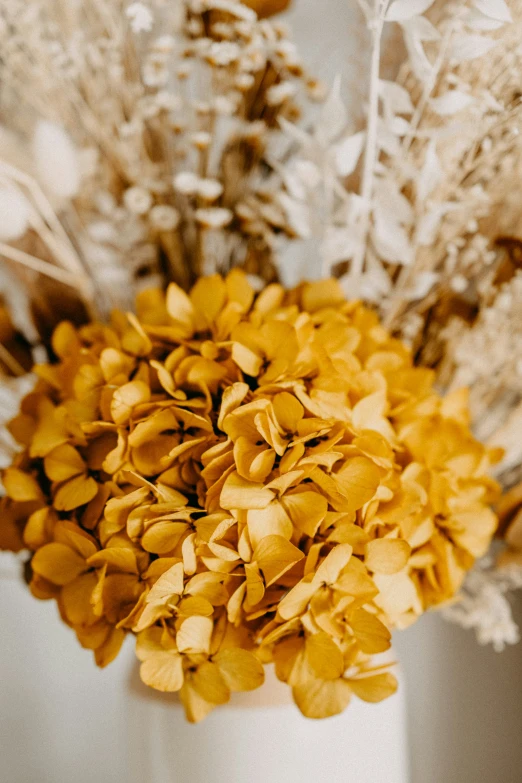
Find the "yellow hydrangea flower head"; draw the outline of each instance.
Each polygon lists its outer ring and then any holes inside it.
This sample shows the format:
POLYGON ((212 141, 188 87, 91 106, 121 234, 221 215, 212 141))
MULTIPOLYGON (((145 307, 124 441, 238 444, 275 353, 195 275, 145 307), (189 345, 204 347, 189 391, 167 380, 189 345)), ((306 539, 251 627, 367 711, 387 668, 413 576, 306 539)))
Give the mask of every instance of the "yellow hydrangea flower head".
POLYGON ((414 367, 409 350, 382 327, 376 315, 358 302, 347 302, 335 280, 306 284, 290 292, 273 283, 256 296, 243 273, 237 272, 200 279, 188 295, 172 283, 166 292, 148 291, 138 296, 137 315, 115 313, 110 325, 58 326, 52 342, 57 361, 35 368, 39 380, 10 429, 24 449, 4 475, 5 497, 0 532, 5 547, 31 549, 31 589, 38 598, 56 598, 63 619, 75 630, 82 645, 93 650, 100 666, 111 662, 128 632, 136 635, 143 682, 161 691, 179 692, 190 721, 198 721, 235 691, 255 689, 263 683, 263 663, 274 662, 278 677, 290 685, 297 705, 307 717, 320 718, 342 712, 352 695, 375 702, 393 693, 397 682, 385 666, 375 666, 370 657, 390 648, 390 630, 407 626, 429 608, 447 601, 458 591, 466 571, 487 549, 497 524, 490 506, 498 491, 487 470, 494 455, 470 435, 464 391, 443 399, 434 391, 432 371, 414 367))

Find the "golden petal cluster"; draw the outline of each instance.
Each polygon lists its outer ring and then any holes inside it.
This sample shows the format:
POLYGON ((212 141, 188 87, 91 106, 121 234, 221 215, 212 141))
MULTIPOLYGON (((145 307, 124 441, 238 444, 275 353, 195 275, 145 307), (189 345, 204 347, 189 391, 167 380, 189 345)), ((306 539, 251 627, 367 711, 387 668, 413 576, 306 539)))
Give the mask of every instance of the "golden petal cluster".
POLYGON ((274 662, 278 677, 289 684, 298 707, 308 717, 321 718, 342 712, 353 695, 371 702, 387 697, 397 688, 393 674, 371 657, 390 648, 390 630, 407 626, 430 607, 451 600, 474 561, 486 551, 498 522, 490 507, 499 489, 487 476, 492 454, 469 433, 465 392, 442 399, 433 389, 433 373, 415 367, 408 349, 381 326, 376 315, 358 302, 348 302, 335 280, 303 285, 289 292, 274 283, 256 295, 243 272, 200 279, 188 294, 172 283, 166 293, 152 289, 138 296, 136 315, 115 313, 109 325, 93 324, 78 328, 62 322, 52 338, 56 361, 35 368, 40 380, 9 427, 24 449, 3 476, 5 495, 0 532, 4 547, 32 550, 31 589, 38 598, 55 598, 62 616, 102 667, 115 657, 126 633, 136 634, 142 681, 160 691, 179 692, 189 720, 197 722, 234 692, 258 688, 263 682, 263 663, 274 662))

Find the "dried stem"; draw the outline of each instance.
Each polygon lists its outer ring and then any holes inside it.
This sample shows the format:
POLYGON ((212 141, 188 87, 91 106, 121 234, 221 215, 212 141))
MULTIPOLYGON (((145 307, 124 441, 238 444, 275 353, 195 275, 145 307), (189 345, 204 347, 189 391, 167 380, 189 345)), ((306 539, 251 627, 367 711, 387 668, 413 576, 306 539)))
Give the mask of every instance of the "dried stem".
POLYGON ((389 4, 387 0, 374 0, 374 17, 370 23, 372 38, 372 53, 371 58, 368 115, 362 179, 360 194, 362 201, 362 212, 359 229, 359 239, 352 263, 351 274, 354 285, 357 291, 363 269, 371 224, 371 218, 375 168, 378 157, 379 86, 382 42, 385 15, 389 4))
POLYGON ((13 374, 14 376, 21 377, 25 376, 27 373, 26 369, 21 365, 18 361, 8 350, 1 342, 0 345, 0 359, 9 369, 13 374))
POLYGON ((84 291, 87 286, 88 280, 71 274, 52 264, 5 243, 0 243, 0 255, 16 263, 18 263, 34 271, 45 275, 61 282, 77 290, 84 291))

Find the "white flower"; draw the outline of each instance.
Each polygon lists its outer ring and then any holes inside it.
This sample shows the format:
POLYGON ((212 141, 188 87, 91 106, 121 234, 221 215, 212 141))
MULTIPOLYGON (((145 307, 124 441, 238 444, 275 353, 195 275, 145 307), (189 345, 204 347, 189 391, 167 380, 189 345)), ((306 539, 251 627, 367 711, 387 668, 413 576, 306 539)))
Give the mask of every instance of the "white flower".
POLYGON ((126 15, 130 22, 131 29, 135 34, 139 34, 141 32, 150 32, 152 28, 154 19, 151 11, 143 2, 134 2, 126 8, 126 15))
POLYGON ((151 209, 149 217, 150 219, 151 225, 159 231, 164 232, 175 230, 179 224, 180 220, 179 212, 174 208, 168 205, 156 205, 151 209))
POLYGON ((141 215, 147 213, 151 208, 153 199, 149 191, 139 186, 135 186, 126 190, 124 196, 124 202, 127 209, 134 214, 141 215))
POLYGON ((276 85, 274 85, 267 90, 267 101, 269 106, 276 106, 280 105, 291 98, 296 94, 296 88, 294 84, 288 81, 284 81, 276 85))
POLYGON ((186 171, 185 172, 181 172, 174 177, 173 182, 175 189, 179 192, 185 195, 195 195, 198 191, 200 178, 192 172, 186 171))
POLYGON ((28 201, 20 190, 16 186, 0 184, 0 240, 10 242, 21 238, 25 233, 29 226, 30 208, 28 201))
POLYGON ((196 211, 195 216, 199 224, 208 229, 218 229, 226 227, 233 220, 233 214, 230 210, 222 208, 202 208, 197 210, 196 211))
POLYGON ((208 52, 208 60, 218 66, 224 67, 229 65, 238 60, 241 52, 240 48, 236 43, 228 42, 215 42, 210 45, 208 52))
POLYGON ((166 59, 164 54, 160 53, 151 54, 144 64, 142 70, 142 76, 144 83, 147 87, 165 87, 168 80, 169 73, 166 59))
POLYGON ((202 199, 209 202, 213 202, 223 194, 223 187, 222 183, 214 179, 201 179, 198 184, 198 193, 202 199))

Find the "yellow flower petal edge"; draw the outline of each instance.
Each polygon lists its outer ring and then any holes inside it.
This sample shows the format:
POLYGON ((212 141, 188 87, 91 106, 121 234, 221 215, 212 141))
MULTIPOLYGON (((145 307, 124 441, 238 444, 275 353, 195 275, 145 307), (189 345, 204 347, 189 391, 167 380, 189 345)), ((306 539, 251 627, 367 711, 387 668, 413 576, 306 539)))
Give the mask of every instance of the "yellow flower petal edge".
POLYGON ((433 388, 433 373, 414 365, 408 348, 385 331, 375 314, 358 302, 347 301, 335 280, 306 284, 288 292, 274 283, 256 296, 241 271, 201 279, 188 295, 172 284, 165 294, 147 292, 138 297, 136 315, 115 313, 109 325, 59 326, 52 341, 57 361, 35 368, 39 379, 10 428, 24 448, 4 474, 0 542, 4 548, 32 550, 31 589, 36 597, 56 599, 63 619, 103 666, 116 656, 126 633, 136 634, 142 681, 159 691, 180 693, 189 721, 199 721, 236 691, 253 690, 264 683, 263 664, 273 662, 279 679, 287 682, 302 713, 313 719, 341 713, 353 696, 372 702, 390 696, 397 687, 392 673, 371 658, 389 649, 391 630, 408 626, 426 610, 452 599, 474 560, 486 551, 498 523, 491 509, 499 490, 487 474, 493 455, 469 432, 465 393, 443 400, 433 388))

